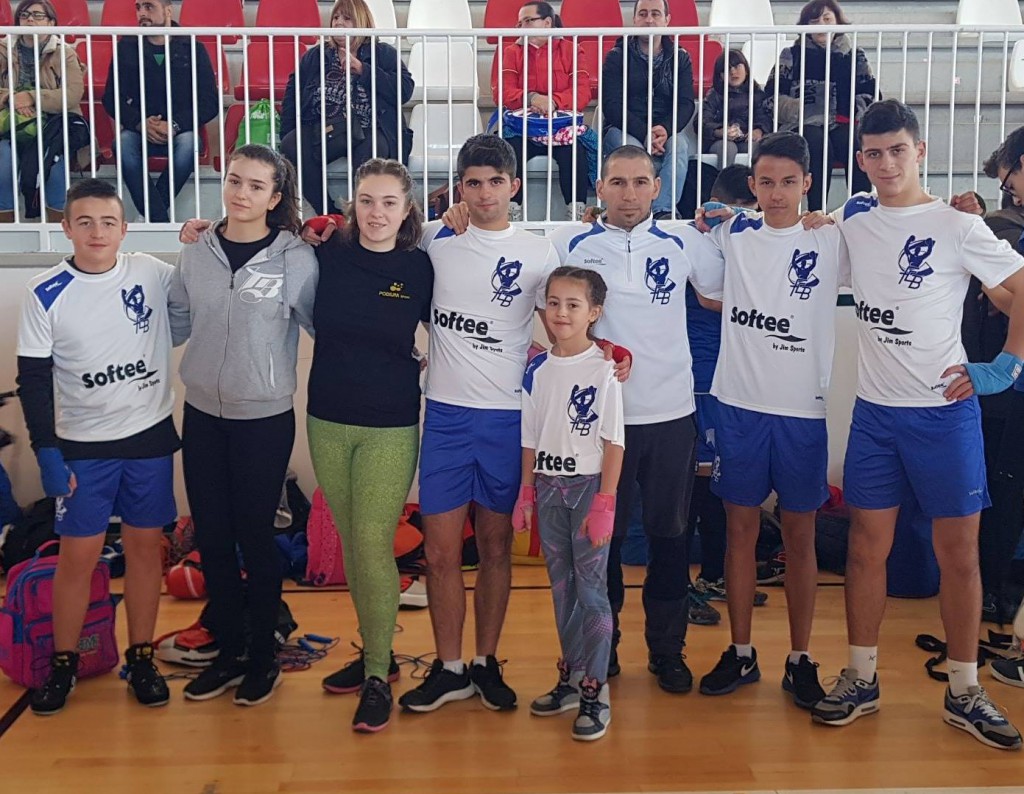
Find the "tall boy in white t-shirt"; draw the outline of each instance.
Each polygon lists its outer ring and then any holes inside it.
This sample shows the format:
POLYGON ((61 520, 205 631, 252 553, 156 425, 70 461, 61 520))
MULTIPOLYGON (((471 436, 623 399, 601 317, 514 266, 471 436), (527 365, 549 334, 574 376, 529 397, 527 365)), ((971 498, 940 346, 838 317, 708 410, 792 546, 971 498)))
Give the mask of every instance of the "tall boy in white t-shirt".
POLYGON ((876 672, 878 636, 886 599, 886 559, 892 544, 897 514, 904 490, 911 487, 925 513, 933 519, 933 542, 941 573, 940 607, 949 649, 949 685, 945 694, 943 720, 995 748, 1020 749, 1022 737, 978 684, 976 655, 981 607, 978 543, 980 511, 989 505, 977 396, 1005 391, 1020 374, 1024 349, 1024 260, 1004 241, 998 240, 979 217, 962 213, 924 192, 917 170, 926 150, 914 112, 895 99, 873 104, 860 119, 858 161, 871 180, 878 195, 858 194, 833 216, 848 246, 858 322, 858 387, 844 469, 845 496, 852 512, 845 590, 850 657, 834 688, 812 711, 816 723, 842 726, 879 709, 879 682, 876 672), (990 364, 967 363, 960 335, 962 307, 971 274, 989 289, 1007 289, 1010 326, 1004 351, 990 364))
POLYGON ((814 535, 816 510, 828 499, 827 474, 828 446, 825 411, 834 347, 837 286, 848 280, 848 263, 840 232, 831 226, 807 231, 801 222, 800 202, 811 187, 810 156, 806 141, 796 133, 782 132, 764 137, 755 153, 750 181, 763 215, 739 215, 716 227, 709 235, 725 256, 721 349, 711 391, 719 402, 711 489, 724 500, 727 519, 726 584, 732 642, 714 669, 702 678, 699 691, 707 695, 722 695, 760 679, 757 655, 751 643, 751 623, 756 575, 755 548, 760 527, 760 506, 773 490, 778 494, 787 562, 785 581, 792 647, 781 684, 799 707, 809 709, 825 695, 808 652, 817 581, 814 535))

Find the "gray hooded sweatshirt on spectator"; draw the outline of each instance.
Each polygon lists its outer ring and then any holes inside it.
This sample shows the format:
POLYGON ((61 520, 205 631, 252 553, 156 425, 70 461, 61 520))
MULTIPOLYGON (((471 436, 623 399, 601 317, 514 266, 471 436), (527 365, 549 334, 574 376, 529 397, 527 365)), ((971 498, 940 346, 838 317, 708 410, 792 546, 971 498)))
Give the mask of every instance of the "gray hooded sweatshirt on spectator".
POLYGON ((205 230, 198 242, 184 246, 179 257, 170 296, 172 331, 175 344, 191 338, 178 371, 186 388, 185 401, 202 412, 222 418, 245 420, 274 416, 290 409, 296 386, 297 345, 300 325, 312 334, 313 307, 318 275, 317 261, 313 249, 291 233, 282 230, 271 244, 233 274, 216 232, 218 225, 205 230))

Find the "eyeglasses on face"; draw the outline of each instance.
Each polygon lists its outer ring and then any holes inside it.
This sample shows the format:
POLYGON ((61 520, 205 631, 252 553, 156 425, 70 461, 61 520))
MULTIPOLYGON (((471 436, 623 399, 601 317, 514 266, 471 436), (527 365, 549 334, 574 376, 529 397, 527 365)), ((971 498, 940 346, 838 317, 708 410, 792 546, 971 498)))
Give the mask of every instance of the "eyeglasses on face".
POLYGON ((22 21, 45 21, 49 19, 48 13, 41 11, 22 11, 19 15, 19 19, 22 21))
POLYGON ((516 24, 516 28, 521 28, 528 24, 535 22, 542 21, 545 17, 536 16, 534 17, 529 17, 518 20, 516 24))

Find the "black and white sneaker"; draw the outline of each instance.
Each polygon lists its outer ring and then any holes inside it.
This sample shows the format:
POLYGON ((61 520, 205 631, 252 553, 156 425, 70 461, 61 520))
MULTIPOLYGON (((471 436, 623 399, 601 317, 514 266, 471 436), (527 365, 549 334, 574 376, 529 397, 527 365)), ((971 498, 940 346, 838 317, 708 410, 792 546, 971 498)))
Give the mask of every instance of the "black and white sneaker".
POLYGON ((196 679, 192 680, 184 687, 183 694, 186 699, 194 701, 203 701, 215 698, 224 694, 230 689, 236 688, 242 683, 248 669, 247 661, 240 659, 234 659, 217 657, 211 666, 203 670, 196 679))
POLYGON ((559 676, 558 682, 553 689, 537 698, 531 703, 530 712, 536 716, 552 716, 576 709, 579 705, 580 699, 580 683, 583 677, 583 672, 569 670, 568 665, 563 659, 559 659, 557 665, 559 676))
POLYGON ((594 741, 604 736, 611 719, 611 713, 609 693, 609 687, 607 683, 601 683, 592 678, 584 677, 581 683, 579 706, 578 714, 572 728, 572 738, 581 741, 594 741))
POLYGON ((126 666, 126 679, 129 689, 140 704, 150 707, 166 706, 171 697, 165 680, 154 663, 154 646, 150 643, 140 643, 129 647, 125 652, 126 666))
MULTIPOLYGON (((358 658, 336 672, 325 677, 322 681, 322 686, 324 690, 332 694, 346 694, 360 691, 365 680, 365 664, 364 653, 361 649, 358 658)), ((387 683, 394 683, 400 678, 400 672, 399 667, 392 652, 390 659, 387 679, 387 683)))
POLYGON ((484 705, 493 711, 510 710, 516 708, 516 693, 503 681, 501 666, 492 654, 486 657, 484 666, 474 663, 469 666, 469 674, 475 691, 479 694, 484 705))
POLYGON ((1012 686, 1024 688, 1024 657, 1014 659, 996 659, 991 662, 992 677, 1001 682, 1012 686))
POLYGON ((651 655, 649 659, 648 670, 657 677, 658 684, 664 691, 676 694, 688 693, 693 687, 693 675, 685 663, 683 655, 679 654, 668 656, 651 655))
POLYGON ((756 569, 756 580, 758 585, 783 584, 784 582, 786 569, 786 552, 780 549, 767 560, 757 562, 756 569))
POLYGON ((363 682, 359 703, 352 724, 354 731, 362 733, 375 733, 385 728, 389 724, 393 702, 390 684, 372 675, 363 682))
POLYGON ((65 706, 67 698, 76 685, 79 654, 74 652, 59 652, 52 655, 49 674, 43 685, 32 691, 30 697, 30 706, 33 713, 40 716, 49 716, 60 712, 65 706))
POLYGON ((247 706, 253 706, 261 704, 270 699, 274 691, 282 682, 282 674, 280 668, 275 662, 268 666, 249 669, 242 681, 238 686, 233 701, 234 705, 247 706))
POLYGON ((406 710, 418 712, 432 712, 448 702, 467 699, 473 696, 476 691, 467 669, 460 674, 445 669, 441 660, 435 659, 427 675, 421 684, 414 689, 403 694, 399 699, 399 705, 406 710))
POLYGON ((796 665, 787 658, 785 665, 785 673, 782 682, 782 689, 791 694, 794 702, 798 707, 809 710, 813 709, 816 704, 823 699, 826 695, 818 679, 818 664, 814 662, 806 655, 802 655, 796 665))
POLYGON ((740 657, 737 653, 734 645, 730 645, 728 649, 722 654, 719 661, 713 669, 701 679, 700 692, 706 695, 723 695, 735 691, 739 686, 756 682, 760 679, 760 672, 757 662, 756 650, 752 650, 752 657, 740 657))

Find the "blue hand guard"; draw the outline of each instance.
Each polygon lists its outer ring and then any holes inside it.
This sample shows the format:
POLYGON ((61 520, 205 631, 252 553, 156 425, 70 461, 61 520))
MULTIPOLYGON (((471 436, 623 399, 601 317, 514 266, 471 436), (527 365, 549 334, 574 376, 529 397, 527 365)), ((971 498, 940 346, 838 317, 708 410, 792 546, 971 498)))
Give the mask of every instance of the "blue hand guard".
POLYGON ((991 363, 968 363, 964 365, 973 385, 975 394, 981 396, 999 393, 1011 387, 1021 374, 1024 363, 1022 359, 1004 351, 997 355, 991 363))

